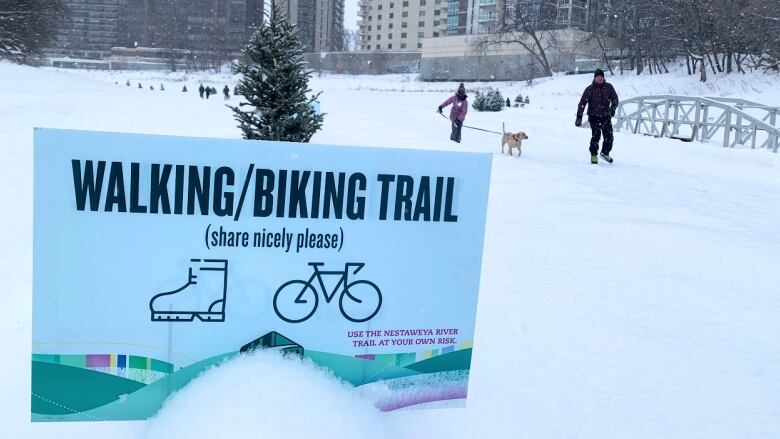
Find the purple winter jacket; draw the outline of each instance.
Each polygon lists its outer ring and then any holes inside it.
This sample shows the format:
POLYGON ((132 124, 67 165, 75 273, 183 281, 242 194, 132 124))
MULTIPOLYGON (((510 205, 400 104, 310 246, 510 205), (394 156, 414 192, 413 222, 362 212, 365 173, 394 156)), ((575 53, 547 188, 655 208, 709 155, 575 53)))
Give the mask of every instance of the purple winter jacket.
POLYGON ((449 119, 453 122, 457 120, 464 123, 468 108, 468 100, 466 99, 459 101, 457 95, 454 95, 448 99, 441 104, 440 107, 443 108, 451 104, 452 106, 450 113, 449 119))

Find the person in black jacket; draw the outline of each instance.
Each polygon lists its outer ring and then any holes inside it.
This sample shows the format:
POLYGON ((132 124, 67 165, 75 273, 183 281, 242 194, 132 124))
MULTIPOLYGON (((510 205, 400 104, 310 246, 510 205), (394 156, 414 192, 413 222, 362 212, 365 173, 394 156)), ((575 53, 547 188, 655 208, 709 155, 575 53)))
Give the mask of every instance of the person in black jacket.
POLYGON ((588 120, 592 131, 590 145, 591 163, 598 163, 599 143, 602 133, 604 138, 600 156, 610 164, 614 161, 610 155, 613 145, 613 131, 611 119, 615 114, 619 101, 617 94, 613 86, 605 81, 603 70, 596 69, 593 82, 586 88, 579 103, 575 123, 577 127, 581 126, 583 114, 587 105, 588 120))

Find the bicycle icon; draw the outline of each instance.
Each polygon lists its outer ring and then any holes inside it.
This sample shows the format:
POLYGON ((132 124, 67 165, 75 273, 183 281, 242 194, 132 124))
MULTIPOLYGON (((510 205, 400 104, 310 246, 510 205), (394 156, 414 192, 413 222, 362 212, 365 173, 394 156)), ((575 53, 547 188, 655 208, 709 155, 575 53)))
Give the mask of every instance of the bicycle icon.
POLYGON ((366 280, 358 280, 348 283, 348 276, 351 268, 354 268, 353 275, 358 273, 365 265, 364 263, 346 263, 344 270, 334 271, 324 271, 319 269, 326 264, 320 262, 310 262, 313 272, 308 281, 300 280, 291 280, 281 285, 276 292, 273 299, 273 307, 278 317, 289 323, 301 323, 313 316, 319 304, 319 295, 314 283, 316 278, 326 303, 330 303, 339 292, 339 307, 342 315, 350 321, 358 323, 370 320, 377 314, 382 304, 382 297, 380 289, 373 282, 366 280), (322 275, 337 275, 342 276, 334 289, 328 294, 322 275))

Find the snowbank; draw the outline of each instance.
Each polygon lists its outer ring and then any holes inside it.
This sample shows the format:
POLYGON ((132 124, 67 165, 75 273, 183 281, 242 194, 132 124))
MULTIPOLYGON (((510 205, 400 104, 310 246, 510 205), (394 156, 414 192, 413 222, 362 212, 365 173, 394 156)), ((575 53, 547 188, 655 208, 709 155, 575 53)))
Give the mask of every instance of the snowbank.
POLYGON ((397 437, 388 430, 386 419, 368 400, 361 398, 356 390, 312 364, 294 357, 283 358, 277 352, 260 352, 250 355, 244 355, 208 371, 171 397, 161 411, 149 423, 148 438, 243 437, 247 436, 269 438, 295 437, 350 438, 383 438, 397 437))

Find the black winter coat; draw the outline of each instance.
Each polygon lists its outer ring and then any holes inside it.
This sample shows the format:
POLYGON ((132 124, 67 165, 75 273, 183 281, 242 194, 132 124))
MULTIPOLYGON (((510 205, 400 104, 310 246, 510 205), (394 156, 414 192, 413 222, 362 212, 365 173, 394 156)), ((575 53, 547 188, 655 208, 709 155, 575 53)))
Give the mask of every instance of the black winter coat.
POLYGON ((619 102, 617 94, 611 84, 605 81, 601 84, 597 84, 594 79, 594 82, 586 88, 579 103, 577 113, 577 118, 582 118, 586 105, 588 106, 587 114, 590 116, 609 116, 616 110, 619 102))

